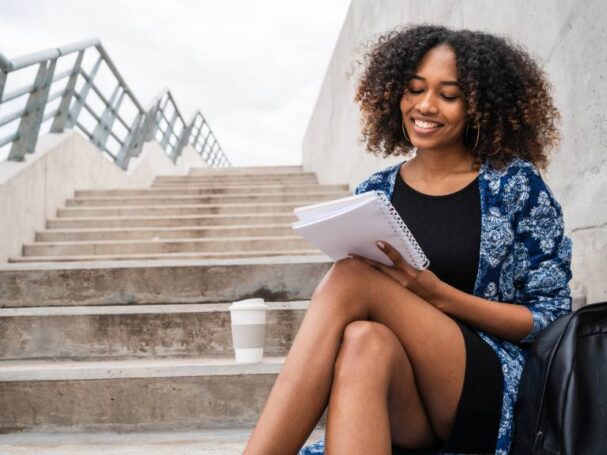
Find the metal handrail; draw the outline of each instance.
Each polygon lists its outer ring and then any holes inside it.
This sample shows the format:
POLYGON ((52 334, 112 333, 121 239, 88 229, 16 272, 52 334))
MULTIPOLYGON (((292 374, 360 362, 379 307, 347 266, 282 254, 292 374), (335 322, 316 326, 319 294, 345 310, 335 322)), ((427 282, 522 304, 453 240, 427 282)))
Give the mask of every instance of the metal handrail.
POLYGON ((175 162, 189 143, 209 166, 216 167, 231 166, 208 123, 200 111, 196 112, 187 124, 169 89, 163 89, 146 108, 142 106, 122 77, 99 39, 90 39, 68 45, 31 54, 10 60, 0 53, 0 108, 8 102, 27 96, 25 107, 0 115, 0 128, 19 119, 17 131, 0 139, 0 147, 10 144, 8 160, 23 161, 26 155, 34 152, 42 124, 52 118, 50 132, 59 133, 69 128, 77 128, 123 169, 127 169, 130 159, 139 155, 145 141, 157 140, 167 155, 175 162), (38 64, 38 70, 33 83, 4 94, 7 79, 9 74, 38 64), (115 88, 110 96, 104 95, 96 83, 98 72, 102 64, 106 66, 115 80, 115 88), (55 74, 57 63, 61 58, 75 53, 77 57, 71 68, 55 74), (100 113, 95 111, 86 99, 92 90, 105 109, 100 113), (97 58, 92 68, 87 71, 83 68, 84 54, 97 51, 97 58), (130 102, 135 114, 133 120, 127 121, 124 102, 130 102), (65 88, 51 92, 51 84, 68 78, 65 88), (85 126, 81 117, 83 110, 95 123, 92 129, 85 126), (119 150, 113 153, 107 143, 110 139, 118 144, 119 150), (59 106, 45 113, 51 102, 60 98, 59 106), (118 125, 126 133, 123 138, 117 130, 118 125), (83 82, 79 90, 75 87, 79 80, 83 82))

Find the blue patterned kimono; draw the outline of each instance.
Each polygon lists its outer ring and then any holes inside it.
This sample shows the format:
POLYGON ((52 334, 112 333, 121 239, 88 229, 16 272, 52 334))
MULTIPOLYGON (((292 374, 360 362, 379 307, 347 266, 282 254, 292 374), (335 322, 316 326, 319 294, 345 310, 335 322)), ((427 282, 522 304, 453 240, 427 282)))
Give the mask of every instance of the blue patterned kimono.
MULTIPOLYGON (((571 298, 568 283, 570 279, 571 241, 564 234, 564 226, 561 208, 535 167, 529 162, 517 158, 501 171, 486 163, 481 166, 479 177, 479 186, 481 205, 481 239, 479 265, 474 291, 474 295, 493 301, 524 305, 531 311, 533 318, 533 329, 521 342, 515 343, 486 333, 478 329, 472 328, 496 353, 501 363, 504 379, 504 390, 501 417, 496 448, 496 455, 507 455, 510 449, 513 425, 513 412, 520 378, 530 344, 542 329, 557 318, 571 312, 571 298)), ((356 188, 355 194, 375 190, 382 191, 390 199, 402 162, 373 174, 356 188)), ((324 453, 324 440, 301 449, 299 455, 315 455, 324 453)))

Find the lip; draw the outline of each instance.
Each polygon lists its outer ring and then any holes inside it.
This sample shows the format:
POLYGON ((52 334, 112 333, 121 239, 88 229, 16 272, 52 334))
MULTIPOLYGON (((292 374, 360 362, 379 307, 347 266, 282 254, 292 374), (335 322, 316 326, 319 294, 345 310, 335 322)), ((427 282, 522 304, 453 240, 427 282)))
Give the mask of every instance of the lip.
POLYGON ((427 135, 431 135, 438 131, 439 129, 445 125, 432 119, 428 119, 421 117, 411 117, 411 122, 413 131, 417 134, 426 136, 427 135), (430 129, 428 129, 419 127, 415 124, 415 120, 425 121, 426 122, 436 123, 440 126, 430 129))

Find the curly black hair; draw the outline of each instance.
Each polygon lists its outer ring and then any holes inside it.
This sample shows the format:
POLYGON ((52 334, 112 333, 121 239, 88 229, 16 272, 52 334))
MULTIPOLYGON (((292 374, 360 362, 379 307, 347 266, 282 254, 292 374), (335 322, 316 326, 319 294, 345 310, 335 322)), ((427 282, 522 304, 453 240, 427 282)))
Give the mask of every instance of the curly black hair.
POLYGON ((507 38, 483 32, 464 30, 454 30, 441 26, 424 24, 398 28, 381 36, 367 44, 368 49, 362 60, 363 69, 354 99, 360 104, 362 116, 362 133, 368 151, 380 155, 407 155, 414 147, 404 140, 401 127, 402 119, 399 103, 422 58, 430 49, 443 44, 450 45, 456 56, 458 81, 466 103, 466 117, 472 128, 465 141, 469 145, 474 145, 477 138, 476 126, 480 126, 478 145, 471 147, 477 165, 487 160, 495 167, 502 168, 515 158, 522 158, 530 161, 540 168, 545 168, 548 162, 547 151, 558 144, 559 136, 556 125, 560 117, 550 93, 551 86, 542 70, 527 51, 507 38))

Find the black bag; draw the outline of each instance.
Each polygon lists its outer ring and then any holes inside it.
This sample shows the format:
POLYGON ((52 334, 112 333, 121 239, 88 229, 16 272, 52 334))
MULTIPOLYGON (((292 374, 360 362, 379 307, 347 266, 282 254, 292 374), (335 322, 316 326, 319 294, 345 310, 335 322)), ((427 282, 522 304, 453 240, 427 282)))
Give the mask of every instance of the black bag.
POLYGON ((530 348, 526 364, 523 371, 514 416, 514 431, 510 455, 607 455, 607 302, 583 307, 554 321, 541 332, 530 348))

